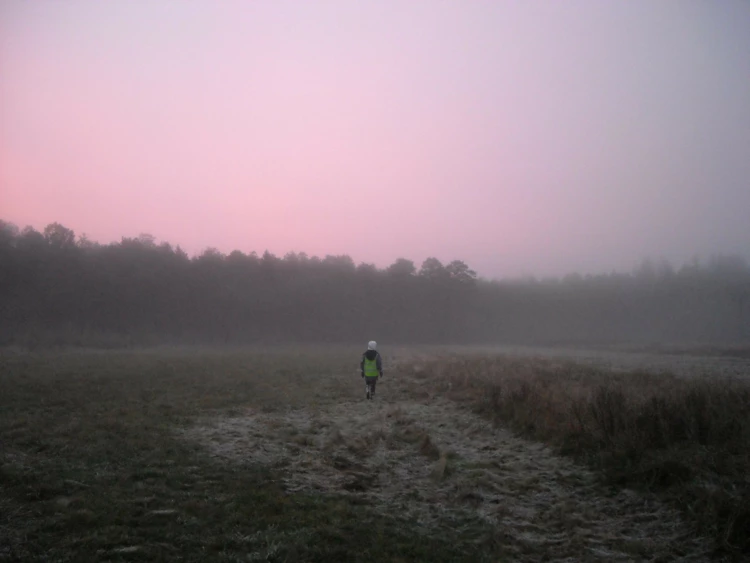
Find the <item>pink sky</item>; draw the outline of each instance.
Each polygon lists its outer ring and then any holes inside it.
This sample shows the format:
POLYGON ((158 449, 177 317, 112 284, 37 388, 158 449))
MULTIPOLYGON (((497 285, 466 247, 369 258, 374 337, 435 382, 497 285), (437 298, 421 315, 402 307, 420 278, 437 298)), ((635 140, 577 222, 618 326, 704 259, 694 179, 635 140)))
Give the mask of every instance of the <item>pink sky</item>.
POLYGON ((485 277, 630 270, 643 256, 664 256, 680 263, 695 254, 750 252, 750 3, 740 0, 719 2, 479 1, 231 1, 35 2, 7 0, 0 3, 0 219, 41 229, 54 220, 103 243, 146 232, 196 253, 210 246, 229 251, 352 255, 355 261, 387 266, 399 257, 463 259, 485 277))

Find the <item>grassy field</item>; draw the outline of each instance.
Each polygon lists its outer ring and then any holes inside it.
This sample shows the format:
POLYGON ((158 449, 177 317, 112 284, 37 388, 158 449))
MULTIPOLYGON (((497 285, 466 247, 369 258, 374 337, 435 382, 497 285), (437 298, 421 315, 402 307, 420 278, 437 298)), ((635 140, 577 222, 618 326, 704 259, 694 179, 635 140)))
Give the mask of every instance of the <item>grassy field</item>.
POLYGON ((599 368, 550 359, 464 358, 460 355, 427 368, 438 375, 439 390, 456 399, 471 402, 484 415, 528 438, 543 442, 597 470, 607 483, 618 488, 631 487, 659 493, 660 497, 681 508, 702 533, 712 537, 717 554, 739 557, 750 557, 750 380, 729 376, 679 377, 665 372, 629 371, 604 372, 599 368))
POLYGON ((517 359, 452 353, 438 361, 432 352, 400 349, 385 355, 387 371, 374 402, 366 402, 357 372, 359 348, 298 348, 255 349, 167 349, 143 351, 2 353, 0 365, 0 560, 376 561, 703 560, 747 554, 747 514, 748 390, 737 382, 710 386, 666 376, 616 374, 553 360, 517 359))

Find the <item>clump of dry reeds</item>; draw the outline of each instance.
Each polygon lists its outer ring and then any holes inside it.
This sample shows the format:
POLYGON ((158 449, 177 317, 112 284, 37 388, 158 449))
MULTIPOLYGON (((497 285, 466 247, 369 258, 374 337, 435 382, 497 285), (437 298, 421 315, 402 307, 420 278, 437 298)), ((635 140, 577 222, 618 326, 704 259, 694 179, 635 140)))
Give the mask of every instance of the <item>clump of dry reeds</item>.
POLYGON ((672 375, 639 372, 613 373, 572 363, 538 359, 484 358, 455 358, 440 360, 424 367, 439 391, 457 400, 469 402, 485 415, 527 436, 557 446, 561 452, 584 460, 599 469, 609 483, 624 486, 640 486, 659 492, 679 505, 699 524, 702 530, 713 535, 721 549, 747 554, 750 548, 750 382, 726 378, 687 379, 672 375))

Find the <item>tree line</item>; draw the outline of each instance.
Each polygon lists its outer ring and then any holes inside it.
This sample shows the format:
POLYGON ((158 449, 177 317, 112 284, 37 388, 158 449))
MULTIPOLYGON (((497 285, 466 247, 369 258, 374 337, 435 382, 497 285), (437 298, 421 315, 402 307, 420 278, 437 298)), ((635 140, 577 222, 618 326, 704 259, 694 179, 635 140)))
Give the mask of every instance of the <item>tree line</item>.
POLYGON ((280 256, 234 251, 227 255, 211 248, 192 258, 180 248, 146 234, 102 246, 55 222, 41 232, 0 221, 0 345, 72 345, 113 346, 164 343, 195 343, 220 344, 303 342, 364 342, 373 339, 394 343, 507 343, 530 344, 736 342, 750 339, 750 267, 739 257, 719 256, 703 263, 695 261, 676 270, 666 262, 645 261, 635 272, 590 276, 570 275, 562 278, 486 281, 460 259, 444 264, 433 256, 419 266, 402 257, 386 268, 355 262, 347 255, 317 257, 295 252, 280 256))

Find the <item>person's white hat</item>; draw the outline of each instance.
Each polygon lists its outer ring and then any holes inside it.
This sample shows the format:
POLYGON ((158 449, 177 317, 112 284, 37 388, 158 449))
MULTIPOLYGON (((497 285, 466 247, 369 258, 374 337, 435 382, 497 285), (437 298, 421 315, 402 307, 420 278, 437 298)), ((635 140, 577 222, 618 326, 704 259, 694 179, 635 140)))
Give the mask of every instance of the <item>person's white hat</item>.
POLYGON ((377 346, 377 345, 376 341, 371 341, 369 342, 368 343, 368 350, 376 350, 377 346))

